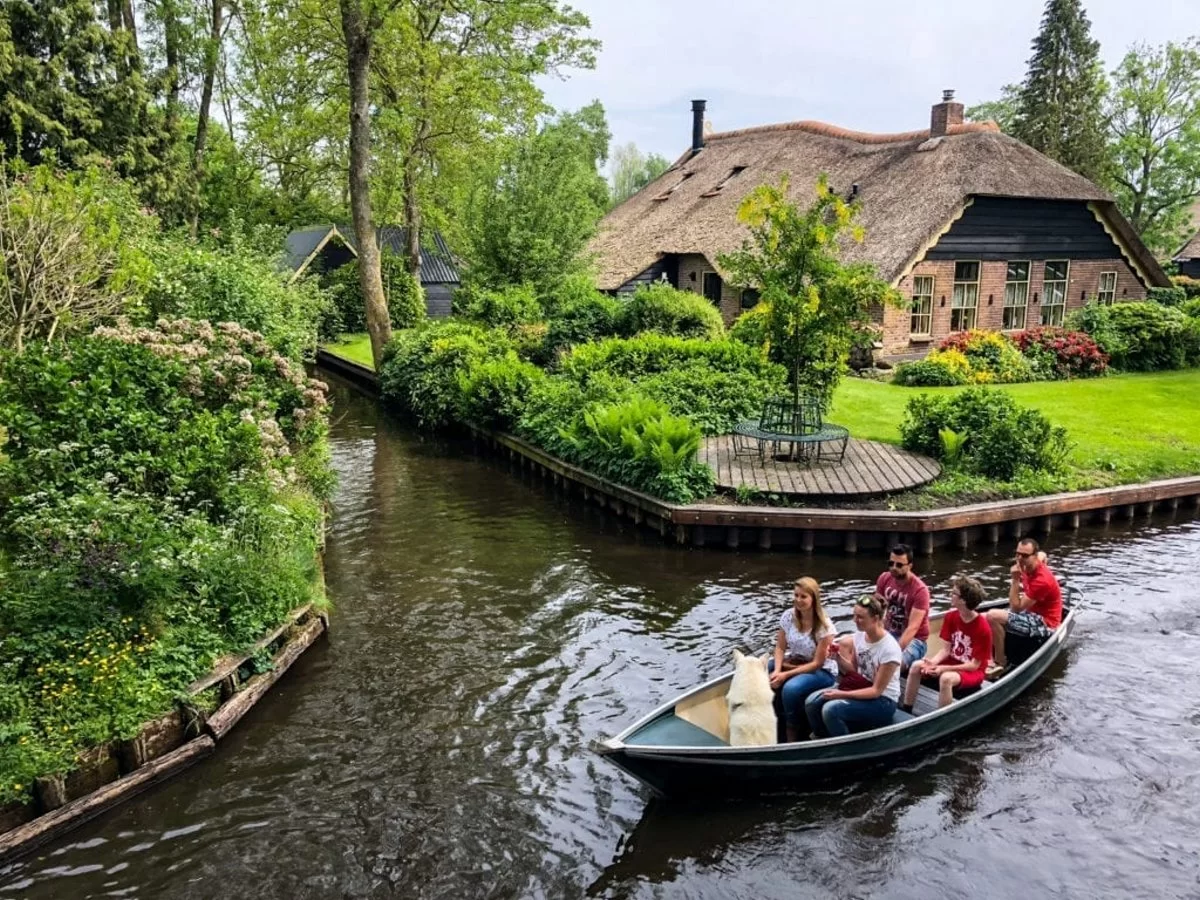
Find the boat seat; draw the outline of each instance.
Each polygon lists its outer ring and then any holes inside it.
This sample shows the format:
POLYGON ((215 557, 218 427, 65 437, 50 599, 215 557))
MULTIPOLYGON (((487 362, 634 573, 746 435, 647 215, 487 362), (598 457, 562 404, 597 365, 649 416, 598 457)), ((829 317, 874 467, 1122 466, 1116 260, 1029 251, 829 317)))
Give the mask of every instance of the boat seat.
POLYGON ((721 747, 728 746, 727 742, 705 730, 673 714, 668 714, 655 719, 626 739, 627 744, 658 746, 692 746, 721 747))
POLYGON ((906 712, 897 707, 894 713, 890 724, 894 725, 909 721, 915 717, 911 714, 906 712))

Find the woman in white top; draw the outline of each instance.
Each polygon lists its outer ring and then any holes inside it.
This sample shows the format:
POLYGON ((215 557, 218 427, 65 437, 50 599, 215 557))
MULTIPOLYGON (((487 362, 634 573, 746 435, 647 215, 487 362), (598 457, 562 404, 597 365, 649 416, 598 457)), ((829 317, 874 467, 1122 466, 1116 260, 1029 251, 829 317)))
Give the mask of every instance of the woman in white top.
POLYGON ((837 672, 837 663, 831 649, 836 632, 822 608, 819 583, 809 577, 801 577, 795 582, 792 605, 781 616, 775 644, 774 657, 769 666, 772 687, 776 692, 777 707, 782 707, 787 742, 799 741, 807 723, 804 710, 805 701, 813 692, 833 686, 837 672))
POLYGON ((858 630, 851 640, 844 639, 838 650, 837 662, 843 674, 841 686, 814 693, 806 701, 805 710, 814 735, 818 737, 847 735, 852 731, 881 727, 891 723, 900 694, 899 681, 902 652, 896 639, 883 627, 883 604, 871 595, 857 600, 853 610, 853 617, 858 630))

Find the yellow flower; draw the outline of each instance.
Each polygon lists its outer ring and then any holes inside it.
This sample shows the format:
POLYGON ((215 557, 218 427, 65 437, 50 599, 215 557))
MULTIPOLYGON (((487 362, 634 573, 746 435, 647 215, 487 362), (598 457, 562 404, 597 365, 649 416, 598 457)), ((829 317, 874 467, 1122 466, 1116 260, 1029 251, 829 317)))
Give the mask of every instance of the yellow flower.
POLYGON ((13 788, 17 791, 22 791, 24 790, 24 786, 20 784, 14 784, 13 788))

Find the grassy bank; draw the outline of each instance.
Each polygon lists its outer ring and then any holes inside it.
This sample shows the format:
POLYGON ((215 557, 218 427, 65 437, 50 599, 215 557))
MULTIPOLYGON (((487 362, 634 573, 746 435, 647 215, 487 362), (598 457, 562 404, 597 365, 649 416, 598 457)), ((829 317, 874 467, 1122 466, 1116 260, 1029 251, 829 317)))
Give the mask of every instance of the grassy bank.
POLYGON ((346 359, 366 366, 370 368, 374 367, 369 335, 363 334, 348 334, 340 336, 339 341, 323 344, 322 349, 346 359))
MULTIPOLYGON (((941 496, 965 492, 1015 496, 1049 490, 1080 489, 1200 473, 1200 373, 1196 369, 1148 374, 1133 374, 1063 382, 1044 382, 997 386, 1022 403, 1040 409, 1054 424, 1065 426, 1073 446, 1068 459, 1068 470, 1060 475, 1037 478, 1035 482, 989 486, 981 481, 948 475, 926 491, 941 496)), ((840 384, 828 419, 848 427, 855 437, 897 443, 900 439, 899 427, 908 400, 922 392, 956 392, 963 388, 912 388, 848 377, 840 384)))

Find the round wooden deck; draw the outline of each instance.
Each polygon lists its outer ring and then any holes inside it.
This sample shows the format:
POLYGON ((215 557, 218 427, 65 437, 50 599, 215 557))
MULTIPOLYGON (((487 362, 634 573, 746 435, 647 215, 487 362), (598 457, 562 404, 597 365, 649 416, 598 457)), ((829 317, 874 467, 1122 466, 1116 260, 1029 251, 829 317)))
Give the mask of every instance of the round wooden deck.
POLYGON ((937 461, 885 443, 854 439, 849 440, 842 462, 779 462, 768 455, 763 462, 757 452, 734 455, 731 435, 706 438, 699 451, 699 460, 714 469, 718 488, 735 491, 741 484, 765 493, 804 496, 857 497, 893 493, 929 483, 940 474, 941 468, 937 461))

